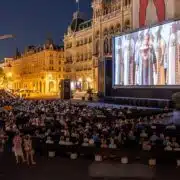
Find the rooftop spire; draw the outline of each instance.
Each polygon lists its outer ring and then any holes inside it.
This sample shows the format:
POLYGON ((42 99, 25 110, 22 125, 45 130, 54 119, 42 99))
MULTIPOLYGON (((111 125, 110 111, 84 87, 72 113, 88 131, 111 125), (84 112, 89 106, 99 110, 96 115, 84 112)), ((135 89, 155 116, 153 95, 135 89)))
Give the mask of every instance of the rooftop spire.
POLYGON ((77 8, 78 13, 80 10, 80 5, 79 0, 76 0, 77 8))
POLYGON ((19 58, 21 55, 21 53, 20 53, 18 48, 16 48, 15 57, 15 58, 19 58))

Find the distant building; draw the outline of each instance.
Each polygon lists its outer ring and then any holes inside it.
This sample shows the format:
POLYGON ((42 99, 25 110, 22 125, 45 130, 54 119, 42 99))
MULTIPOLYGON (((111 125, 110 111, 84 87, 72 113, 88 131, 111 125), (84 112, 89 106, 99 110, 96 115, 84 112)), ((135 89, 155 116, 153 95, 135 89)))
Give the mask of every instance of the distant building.
POLYGON ((106 58, 112 58, 112 38, 115 34, 119 34, 132 28, 132 0, 93 0, 92 2, 93 16, 91 20, 86 21, 81 13, 79 12, 74 13, 72 22, 68 28, 67 33, 64 37, 65 57, 65 68, 64 77, 73 80, 71 85, 73 89, 87 90, 88 88, 92 88, 98 92, 98 63, 106 58))
POLYGON ((18 90, 22 89, 36 91, 36 92, 38 96, 42 95, 55 95, 59 94, 59 84, 62 79, 63 79, 64 59, 64 48, 59 46, 54 45, 52 40, 48 39, 45 44, 41 47, 40 45, 39 47, 31 46, 27 47, 25 51, 21 54, 17 49, 15 58, 11 59, 9 59, 5 58, 4 65, 4 70, 7 76, 11 77, 11 82, 10 80, 11 85, 10 87, 14 90, 18 90))

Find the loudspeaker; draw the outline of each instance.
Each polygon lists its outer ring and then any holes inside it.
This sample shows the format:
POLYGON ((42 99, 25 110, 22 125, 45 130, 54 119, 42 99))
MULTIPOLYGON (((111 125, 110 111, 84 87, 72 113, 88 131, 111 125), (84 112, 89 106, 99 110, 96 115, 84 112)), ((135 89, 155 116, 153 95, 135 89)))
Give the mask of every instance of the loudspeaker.
POLYGON ((112 58, 104 58, 104 60, 103 61, 99 61, 98 68, 98 90, 99 92, 104 94, 104 96, 111 96, 112 88, 112 58))
POLYGON ((104 63, 105 65, 104 61, 99 61, 98 64, 98 92, 102 93, 104 96, 105 92, 105 88, 104 90, 105 84, 105 72, 104 63))
POLYGON ((60 86, 60 93, 61 91, 60 95, 61 99, 68 100, 71 98, 71 90, 70 81, 71 83, 70 79, 65 79, 61 81, 60 86))
POLYGON ((104 64, 105 62, 105 68, 104 66, 105 72, 105 77, 103 78, 105 78, 104 82, 105 80, 105 96, 111 96, 112 92, 112 58, 106 58, 104 64))

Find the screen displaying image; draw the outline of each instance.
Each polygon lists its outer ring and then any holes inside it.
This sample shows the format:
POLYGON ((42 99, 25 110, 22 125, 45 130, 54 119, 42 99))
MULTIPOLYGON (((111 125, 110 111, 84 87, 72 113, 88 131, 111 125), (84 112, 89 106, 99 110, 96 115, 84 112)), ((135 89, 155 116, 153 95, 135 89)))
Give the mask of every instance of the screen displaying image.
POLYGON ((180 21, 175 21, 169 23, 131 33, 120 36, 114 38, 114 58, 113 56, 114 64, 114 85, 125 85, 123 86, 136 85, 144 86, 151 85, 180 85, 180 21))

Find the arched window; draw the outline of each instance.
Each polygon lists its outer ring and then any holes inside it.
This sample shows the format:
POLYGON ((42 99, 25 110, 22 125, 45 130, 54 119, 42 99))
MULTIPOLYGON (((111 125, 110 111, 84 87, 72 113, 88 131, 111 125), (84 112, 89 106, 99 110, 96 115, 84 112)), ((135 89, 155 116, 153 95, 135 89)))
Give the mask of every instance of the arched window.
POLYGON ((55 86, 53 81, 50 81, 49 84, 49 92, 53 92, 55 86))
POLYGON ((98 38, 99 36, 99 31, 97 31, 95 35, 95 38, 98 38))
POLYGON ((92 37, 89 37, 89 43, 93 42, 92 41, 92 37))
POLYGON ((80 60, 83 61, 83 54, 80 55, 80 60))
POLYGON ((125 6, 129 6, 131 4, 131 0, 125 0, 124 3, 125 6))
POLYGON ((130 28, 130 20, 128 19, 126 19, 124 25, 124 30, 129 30, 130 28))
POLYGON ((76 56, 78 56, 76 58, 78 59, 75 61, 79 62, 80 60, 79 54, 78 52, 76 56))
POLYGON ((109 30, 109 32, 112 36, 114 33, 114 27, 112 25, 109 30))
POLYGON ((116 26, 116 33, 122 32, 121 31, 121 26, 122 25, 118 24, 116 26))
POLYGON ((109 35, 108 34, 108 32, 107 28, 105 28, 103 34, 105 36, 109 35))
POLYGON ((99 52, 99 40, 96 40, 95 51, 95 52, 98 56, 99 52))
POLYGON ((88 54, 88 58, 91 59, 92 59, 92 52, 89 52, 88 54))
POLYGON ((88 54, 86 52, 84 55, 84 60, 87 60, 88 58, 88 54))
POLYGON ((103 15, 107 15, 108 13, 108 8, 105 7, 103 11, 103 15))

